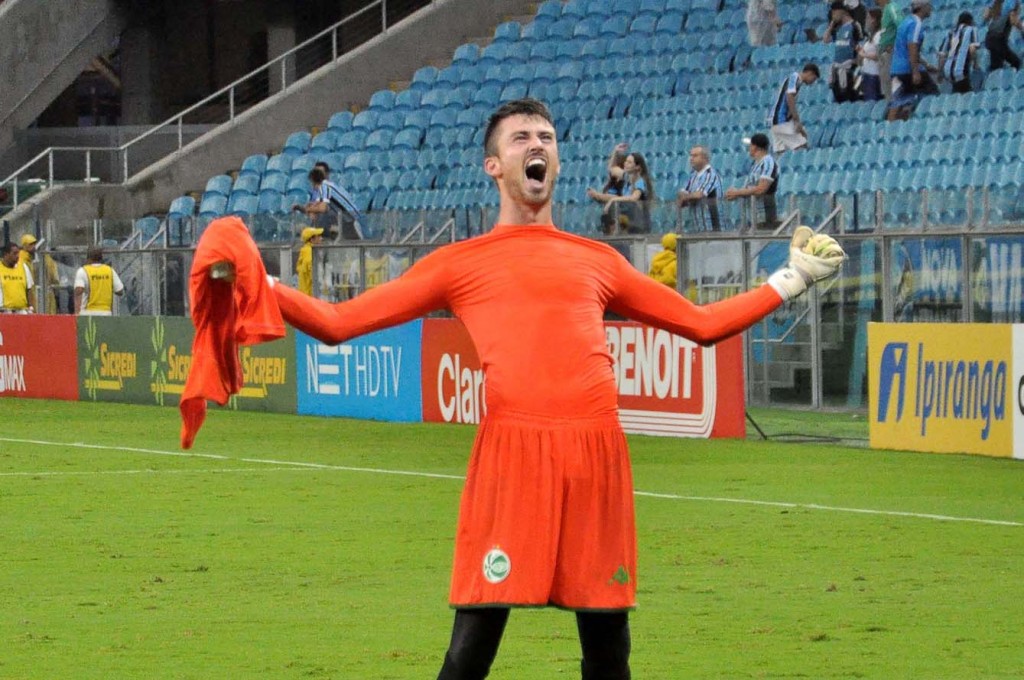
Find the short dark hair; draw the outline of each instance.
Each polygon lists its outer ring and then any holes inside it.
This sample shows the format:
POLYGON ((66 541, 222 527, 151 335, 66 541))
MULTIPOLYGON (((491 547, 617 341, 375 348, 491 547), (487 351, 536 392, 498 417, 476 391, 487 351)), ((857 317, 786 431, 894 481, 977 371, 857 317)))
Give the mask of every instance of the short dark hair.
POLYGON ((805 72, 810 72, 814 74, 816 78, 820 78, 820 70, 818 66, 814 63, 808 62, 803 66, 802 71, 805 72))
POLYGON ((963 11, 959 16, 958 21, 958 25, 974 26, 974 22, 973 15, 968 11, 963 11))
POLYGON ((323 169, 319 167, 315 166, 309 173, 309 178, 311 182, 316 183, 322 183, 326 179, 326 175, 323 169))
POLYGON ((2 251, 0 251, 0 255, 6 255, 19 247, 18 245, 13 242, 8 241, 4 243, 2 251))
POLYGON ((331 169, 328 163, 324 161, 319 161, 315 163, 314 167, 318 167, 323 169, 325 173, 329 175, 331 171, 331 169))
POLYGON ((753 145, 763 150, 768 151, 770 147, 769 139, 766 134, 761 133, 757 133, 752 136, 750 142, 753 145))
POLYGON ((102 261, 103 257, 103 249, 98 246, 93 246, 88 248, 86 258, 87 263, 97 263, 102 261))
POLYGON ((493 139, 496 129, 504 119, 517 115, 521 115, 539 117, 554 125, 554 121, 548 108, 543 102, 532 98, 523 98, 503 103, 490 117, 486 129, 484 139, 484 150, 486 156, 494 156, 497 152, 493 139))

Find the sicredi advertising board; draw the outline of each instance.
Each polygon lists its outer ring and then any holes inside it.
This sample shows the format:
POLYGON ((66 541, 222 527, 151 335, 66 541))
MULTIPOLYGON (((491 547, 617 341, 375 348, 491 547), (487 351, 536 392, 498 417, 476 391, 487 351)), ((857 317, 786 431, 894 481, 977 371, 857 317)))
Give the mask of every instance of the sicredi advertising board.
POLYGON ((421 343, 422 321, 418 320, 397 327, 366 335, 334 346, 326 345, 302 333, 296 333, 296 374, 299 414, 338 416, 388 421, 419 422, 422 418, 421 379, 421 343))
MULTIPOLYGON (((630 322, 611 322, 606 325, 606 334, 619 392, 620 419, 626 432, 667 436, 714 437, 739 437, 745 435, 742 360, 742 344, 738 336, 711 348, 704 348, 670 333, 630 322)), ((460 321, 449 319, 431 319, 423 322, 423 420, 432 422, 477 423, 485 412, 486 387, 482 367, 471 338, 460 321)))
POLYGON ((1024 327, 1004 324, 871 323, 868 328, 869 358, 870 442, 872 447, 933 452, 973 453, 1006 457, 1024 457, 1024 444, 1020 443, 1024 429, 1019 387, 1024 368, 1020 357, 1024 357, 1024 327))
POLYGON ((74 318, 48 315, 0 315, 0 397, 22 397, 73 400, 78 399, 77 378, 77 352, 74 318))

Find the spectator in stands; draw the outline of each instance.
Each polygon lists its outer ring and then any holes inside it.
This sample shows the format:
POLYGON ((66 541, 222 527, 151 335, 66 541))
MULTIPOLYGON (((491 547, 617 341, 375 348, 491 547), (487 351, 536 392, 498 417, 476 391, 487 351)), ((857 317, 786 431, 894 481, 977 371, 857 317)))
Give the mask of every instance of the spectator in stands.
POLYGON ((727 200, 734 200, 747 197, 755 197, 755 214, 752 221, 758 228, 774 229, 778 224, 776 197, 779 181, 780 171, 775 159, 769 154, 769 141, 766 135, 759 133, 751 136, 748 150, 752 160, 752 164, 747 183, 743 188, 729 188, 724 195, 727 200))
POLYGON ((632 152, 626 156, 623 168, 623 176, 624 184, 621 196, 613 197, 606 201, 604 211, 613 214, 617 211, 619 225, 624 232, 632 234, 646 233, 650 230, 649 209, 650 204, 655 198, 655 189, 646 160, 640 153, 632 152))
POLYGON ((675 233, 666 233, 661 240, 663 250, 659 252, 652 258, 649 275, 653 279, 675 289, 677 280, 677 237, 675 233))
POLYGON ((770 130, 775 153, 780 154, 788 150, 797 150, 808 146, 808 134, 802 123, 797 104, 798 94, 803 85, 813 85, 820 77, 820 72, 816 64, 807 63, 800 72, 793 72, 782 83, 769 115, 770 130))
POLYGON ((1020 17, 1020 3, 1018 2, 1007 11, 1002 2, 998 0, 993 5, 986 9, 985 16, 988 26, 988 30, 985 40, 985 45, 990 53, 990 72, 1002 68, 1004 64, 1008 64, 1018 71, 1021 67, 1021 58, 1011 48, 1009 42, 1012 31, 1015 27, 1024 35, 1024 26, 1020 17))
POLYGON ((972 65, 975 59, 975 54, 980 45, 972 14, 968 12, 962 12, 959 16, 956 27, 948 33, 939 49, 938 68, 943 77, 951 83, 953 92, 960 93, 967 93, 972 91, 971 78, 972 65))
POLYGON ((19 246, 12 242, 6 242, 0 252, 0 312, 7 313, 32 313, 34 309, 32 302, 32 291, 34 283, 29 266, 19 260, 19 246))
POLYGON ((882 93, 886 100, 891 99, 892 88, 891 81, 891 66, 896 34, 902 18, 898 0, 876 0, 876 4, 882 10, 881 31, 878 42, 879 58, 879 76, 882 93))
MULTIPOLYGON (((45 254, 43 259, 47 286, 46 290, 45 313, 50 314, 57 314, 56 290, 60 283, 58 265, 49 254, 45 254)), ((20 245, 19 262, 28 265, 35 280, 41 276, 36 260, 36 251, 38 244, 36 237, 29 233, 25 233, 20 239, 20 245)))
POLYGON ((776 0, 748 0, 746 16, 750 46, 773 46, 777 44, 777 34, 783 23, 778 14, 776 0))
POLYGON ((723 192, 721 176, 710 164, 710 154, 706 147, 696 146, 691 149, 689 158, 692 172, 684 187, 678 191, 677 202, 680 207, 691 206, 695 229, 702 231, 720 231, 720 217, 717 203, 723 192))
POLYGON ((292 209, 304 213, 314 225, 329 228, 340 225, 342 238, 353 240, 363 239, 362 225, 364 218, 350 195, 328 179, 330 168, 326 163, 320 162, 309 172, 309 178, 312 185, 308 202, 305 206, 295 205, 292 209))
POLYGON ((77 270, 75 277, 74 297, 76 314, 83 315, 108 316, 112 315, 114 296, 124 295, 124 286, 115 270, 109 265, 103 263, 103 249, 95 246, 89 248, 87 252, 86 264, 77 270))
POLYGON ((877 101, 883 98, 879 73, 879 41, 881 34, 880 26, 882 11, 876 7, 868 11, 866 38, 857 48, 857 53, 860 60, 861 84, 860 94, 864 101, 877 101))
POLYGON ((301 231, 301 237, 303 244, 300 249, 296 266, 296 270, 298 277, 298 290, 313 297, 313 263, 312 248, 322 242, 324 230, 322 228, 306 227, 301 231))
MULTIPOLYGON (((622 190, 625 183, 624 178, 624 166, 629 144, 624 142, 616 145, 613 149, 609 157, 607 166, 608 176, 605 184, 600 191, 591 188, 587 188, 587 196, 597 202, 605 204, 611 199, 622 195, 622 190)), ((617 231, 614 216, 606 212, 602 212, 601 224, 602 232, 606 234, 613 234, 617 231)))
POLYGON ((855 87, 854 72, 856 68, 856 47, 863 39, 862 27, 854 21, 849 9, 842 0, 838 0, 832 4, 832 14, 830 23, 823 36, 823 43, 834 43, 834 56, 829 75, 829 84, 837 103, 855 101, 860 97, 855 87))
POLYGON ((935 67, 927 63, 923 57, 923 45, 925 36, 924 20, 931 16, 932 10, 931 0, 911 0, 911 14, 901 23, 897 33, 892 62, 893 90, 886 119, 891 121, 908 119, 922 96, 938 93, 938 89, 928 72, 935 71, 935 67))
MULTIPOLYGON (((854 21, 860 28, 861 33, 863 33, 865 24, 867 23, 867 8, 861 0, 843 0, 843 5, 846 7, 854 21)), ((829 12, 829 19, 831 17, 829 12)))

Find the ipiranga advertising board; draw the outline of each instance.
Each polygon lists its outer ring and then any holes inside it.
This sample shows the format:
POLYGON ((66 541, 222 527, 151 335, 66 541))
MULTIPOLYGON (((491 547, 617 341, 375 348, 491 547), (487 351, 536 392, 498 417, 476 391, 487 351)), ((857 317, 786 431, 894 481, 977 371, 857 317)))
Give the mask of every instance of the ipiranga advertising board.
POLYGON ((870 442, 872 447, 948 453, 974 453, 992 456, 1024 458, 1024 415, 1021 402, 1024 371, 1024 325, 990 324, 873 323, 869 325, 869 360, 870 442))

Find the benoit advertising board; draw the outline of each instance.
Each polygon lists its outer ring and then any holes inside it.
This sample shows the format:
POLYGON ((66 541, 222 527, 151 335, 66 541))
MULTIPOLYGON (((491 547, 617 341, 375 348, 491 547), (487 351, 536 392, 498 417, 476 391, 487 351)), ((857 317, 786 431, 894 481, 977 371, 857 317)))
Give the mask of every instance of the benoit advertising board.
POLYGON ((422 321, 417 320, 400 326, 363 336, 335 346, 326 345, 301 333, 296 334, 296 373, 299 414, 337 416, 390 421, 418 422, 422 419, 420 374, 422 321))
MULTIPOLYGON (((177 317, 79 317, 78 340, 80 363, 79 397, 84 400, 127 402, 143 404, 178 405, 192 361, 193 326, 188 319, 177 317)), ((270 343, 240 348, 239 354, 243 370, 244 385, 240 393, 232 397, 227 406, 238 409, 295 413, 296 404, 294 358, 294 335, 290 333, 284 338, 270 343)))
POLYGON ((75 318, 46 315, 0 315, 0 396, 75 400, 79 397, 76 382, 77 372, 77 351, 75 337, 75 318))
MULTIPOLYGON (((742 344, 738 336, 711 348, 705 348, 667 332, 628 322, 606 324, 606 334, 619 390, 620 419, 626 432, 670 436, 715 437, 738 437, 745 435, 743 399, 742 344)), ((482 368, 473 343, 460 321, 447 319, 432 319, 424 321, 422 387, 424 420, 430 422, 477 423, 485 412, 485 383, 482 368)))
POLYGON ((1024 352, 1024 327, 1001 324, 890 324, 874 323, 869 325, 869 362, 870 442, 872 447, 937 452, 960 452, 1009 457, 1024 457, 1024 447, 1013 442, 1024 437, 1019 388, 1024 370, 1021 363, 1024 352))

